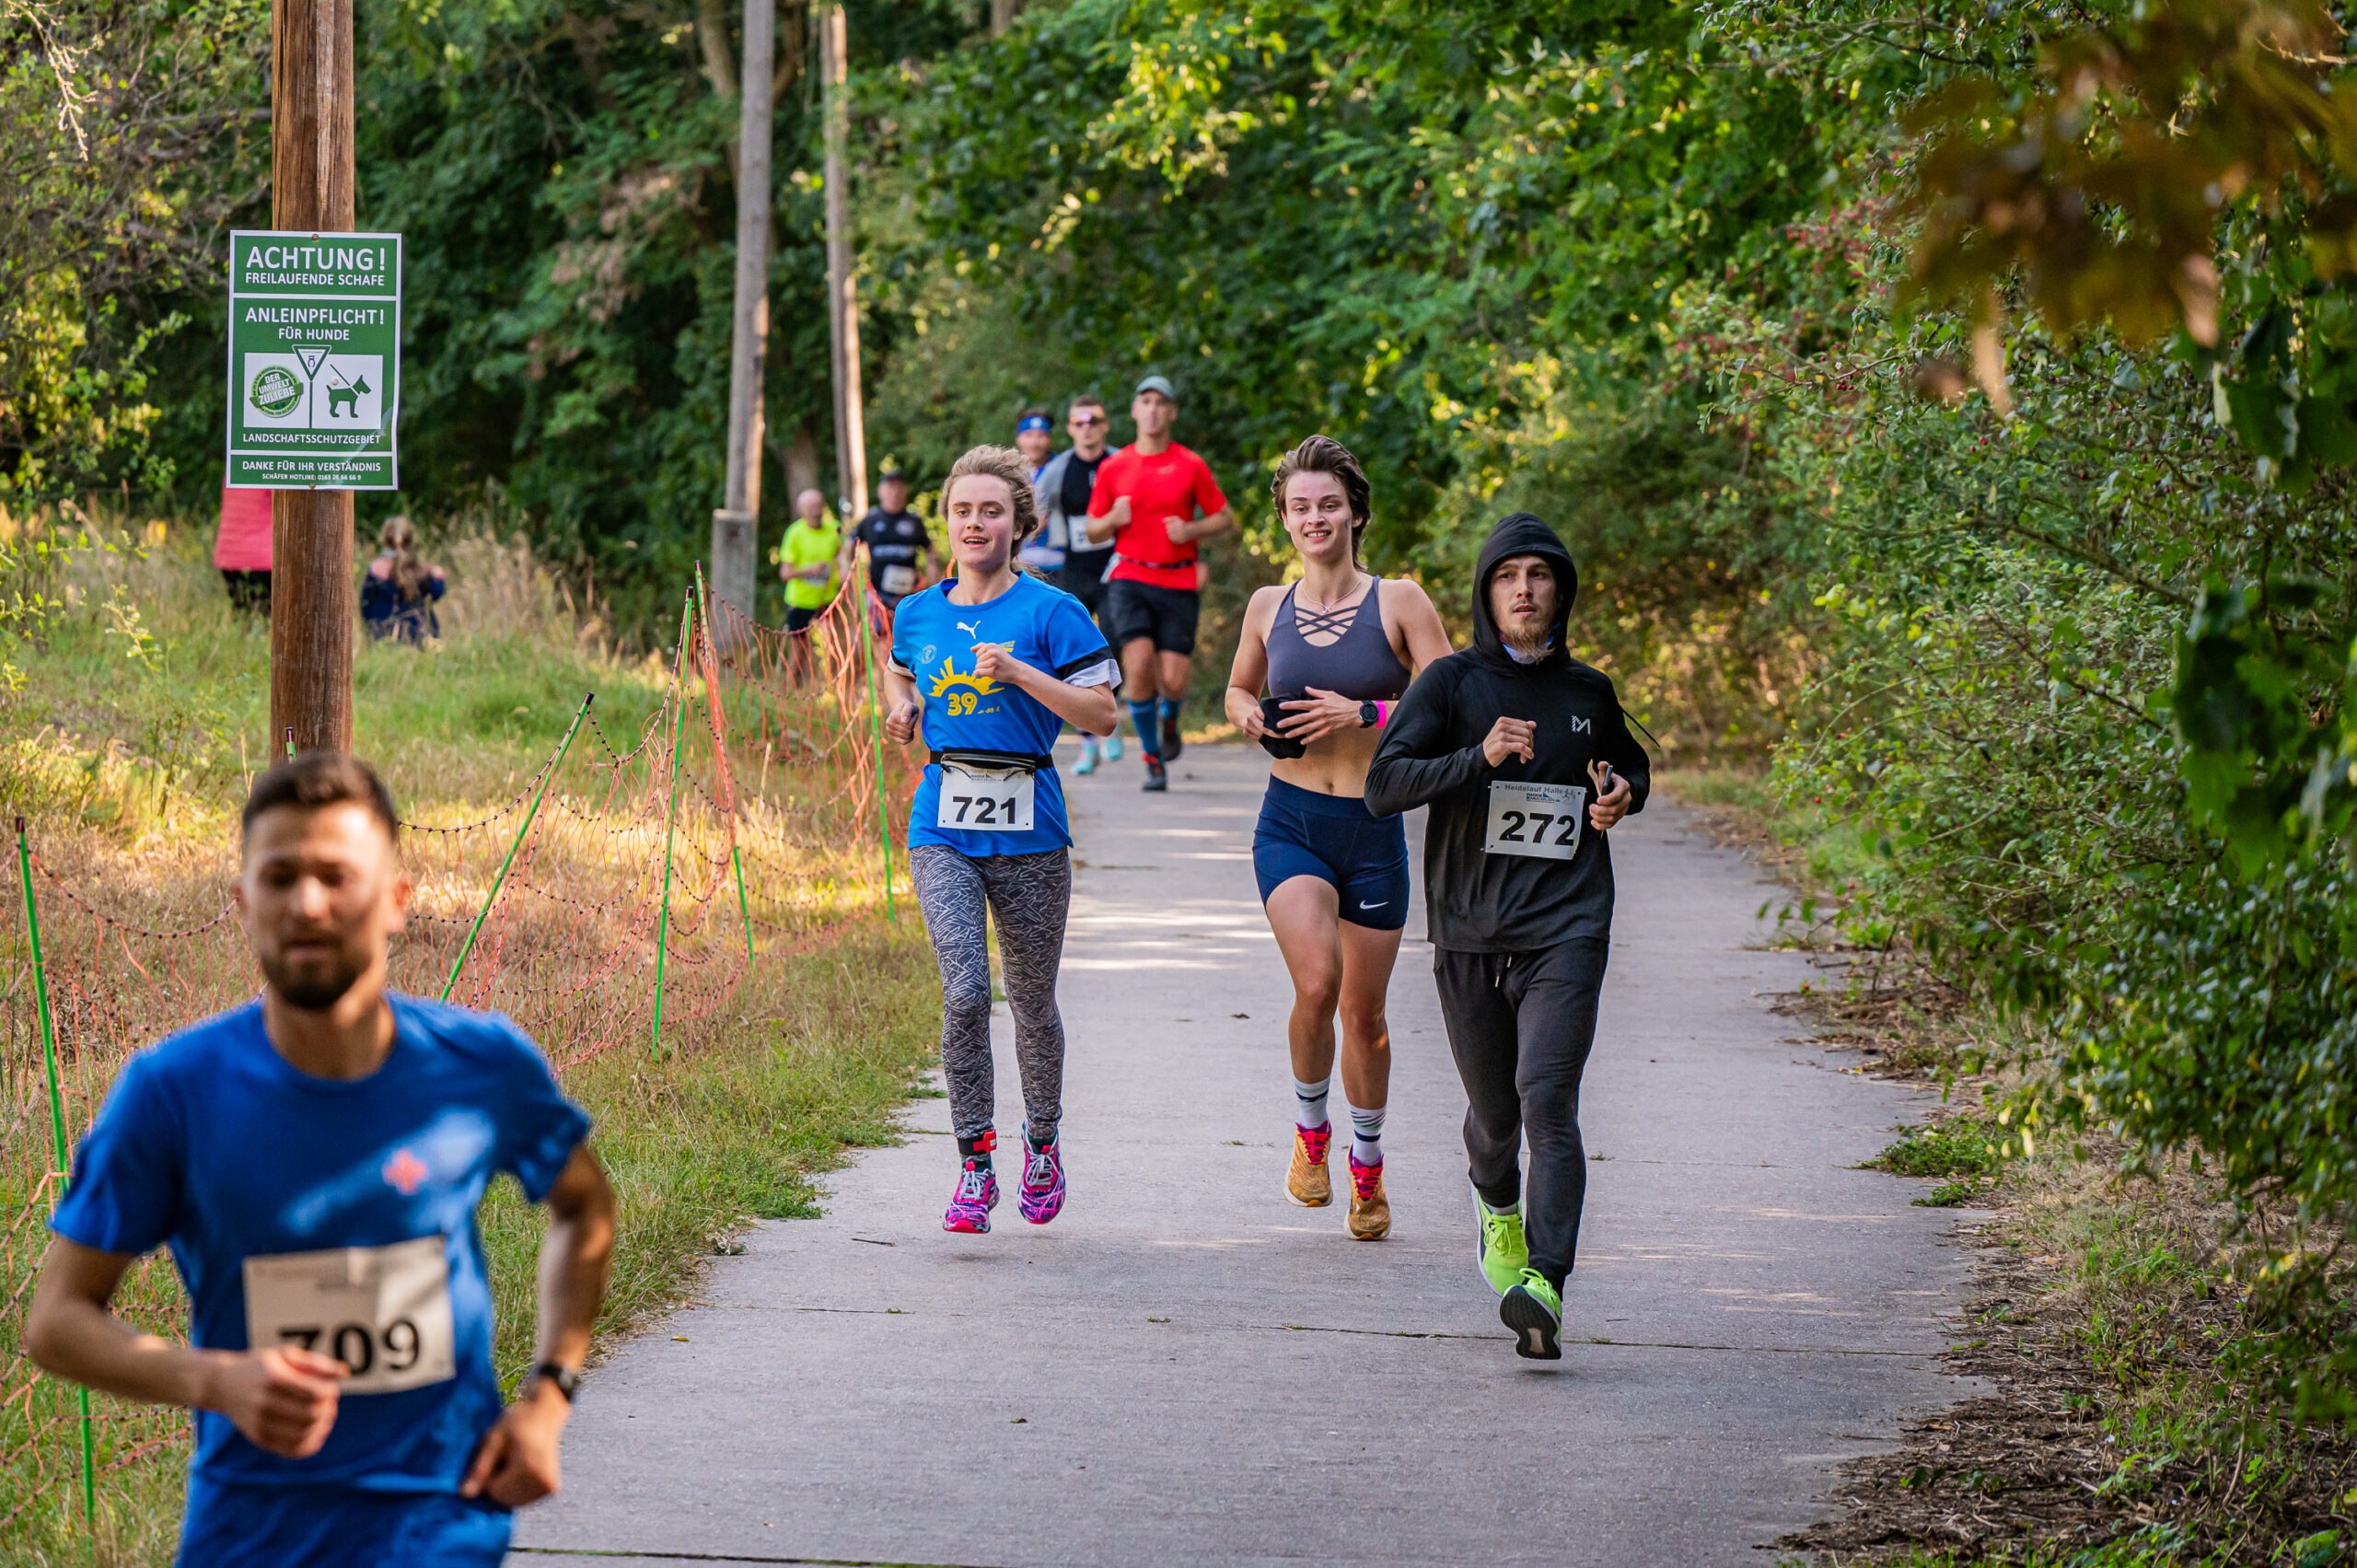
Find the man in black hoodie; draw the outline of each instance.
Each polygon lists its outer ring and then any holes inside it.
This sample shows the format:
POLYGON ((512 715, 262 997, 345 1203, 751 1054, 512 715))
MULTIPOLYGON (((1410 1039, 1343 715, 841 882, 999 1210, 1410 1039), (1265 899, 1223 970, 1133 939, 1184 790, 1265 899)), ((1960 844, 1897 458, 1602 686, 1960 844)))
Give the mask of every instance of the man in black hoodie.
POLYGON ((1574 1261, 1586 1166, 1577 1119, 1579 1086, 1593 1039, 1608 943, 1614 886, 1605 830, 1644 803, 1650 784, 1648 758, 1631 738, 1609 679, 1568 656, 1563 634, 1577 587, 1576 567, 1553 530, 1527 513, 1500 521, 1480 552, 1473 597, 1473 645, 1428 666, 1392 715, 1366 780, 1365 807, 1378 817, 1429 804, 1423 873, 1437 985, 1453 1052, 1469 1101, 1465 1133, 1479 1221, 1480 1261, 1522 1356, 1558 1359, 1562 1290, 1574 1261), (1527 1208, 1517 1157, 1526 1135, 1530 1151, 1527 1208))

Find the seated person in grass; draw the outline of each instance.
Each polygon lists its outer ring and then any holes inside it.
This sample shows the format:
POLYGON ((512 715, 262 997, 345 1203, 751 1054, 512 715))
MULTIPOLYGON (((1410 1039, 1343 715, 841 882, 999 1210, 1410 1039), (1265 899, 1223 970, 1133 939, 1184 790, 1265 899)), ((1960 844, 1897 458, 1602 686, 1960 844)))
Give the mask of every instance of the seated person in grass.
POLYGON ((364 623, 373 639, 393 638, 415 645, 438 633, 438 621, 432 606, 447 590, 446 575, 442 567, 427 563, 416 553, 414 528, 405 515, 389 518, 380 534, 380 552, 370 563, 360 592, 364 623))
POLYGON ((232 893, 266 986, 260 998, 170 1036, 128 1061, 78 1153, 25 1324, 28 1353, 49 1372, 122 1398, 192 1409, 196 1434, 178 1564, 185 1568, 490 1568, 506 1555, 514 1510, 559 1487, 559 1442, 605 1286, 614 1230, 614 1197, 586 1142, 589 1119, 563 1095, 539 1049, 507 1019, 388 992, 388 943, 404 925, 412 884, 396 854, 394 806, 374 772, 343 755, 312 751, 273 768, 257 781, 243 810, 242 865, 232 893), (475 1214, 490 1179, 504 1171, 550 1214, 540 1259, 537 1365, 505 1408, 492 1362, 493 1303, 475 1214), (192 1304, 190 1345, 136 1331, 109 1310, 124 1272, 140 1256, 168 1245, 192 1304))

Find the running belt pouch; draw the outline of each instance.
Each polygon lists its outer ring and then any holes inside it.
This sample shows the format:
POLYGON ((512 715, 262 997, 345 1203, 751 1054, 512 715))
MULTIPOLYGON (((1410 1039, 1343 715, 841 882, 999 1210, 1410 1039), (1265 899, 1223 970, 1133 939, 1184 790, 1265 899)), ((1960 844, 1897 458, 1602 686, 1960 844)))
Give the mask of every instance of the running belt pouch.
POLYGON ((1027 754, 971 749, 935 749, 929 751, 930 761, 936 764, 946 762, 970 769, 1007 770, 1033 772, 1052 765, 1052 758, 1046 754, 1027 754))
POLYGON ((1276 727, 1287 719, 1298 715, 1283 706, 1283 703, 1300 699, 1271 696, 1260 701, 1263 721, 1269 731, 1259 738, 1260 746, 1271 756, 1280 759, 1295 759, 1306 755, 1306 744, 1275 732, 1276 727))

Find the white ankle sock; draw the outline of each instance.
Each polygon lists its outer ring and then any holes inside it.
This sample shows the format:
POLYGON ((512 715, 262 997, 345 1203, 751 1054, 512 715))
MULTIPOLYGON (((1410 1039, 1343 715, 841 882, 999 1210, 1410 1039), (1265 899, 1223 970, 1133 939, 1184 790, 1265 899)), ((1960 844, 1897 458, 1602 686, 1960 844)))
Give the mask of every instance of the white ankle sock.
POLYGON ((1296 1124, 1310 1131, 1326 1126, 1329 1121, 1327 1105, 1331 1077, 1327 1081, 1313 1085, 1295 1079, 1294 1085, 1296 1099, 1296 1124))
POLYGON ((1353 1132, 1352 1156, 1363 1167, 1382 1165, 1381 1133, 1386 1116, 1386 1107, 1368 1109, 1353 1107, 1350 1112, 1353 1132))

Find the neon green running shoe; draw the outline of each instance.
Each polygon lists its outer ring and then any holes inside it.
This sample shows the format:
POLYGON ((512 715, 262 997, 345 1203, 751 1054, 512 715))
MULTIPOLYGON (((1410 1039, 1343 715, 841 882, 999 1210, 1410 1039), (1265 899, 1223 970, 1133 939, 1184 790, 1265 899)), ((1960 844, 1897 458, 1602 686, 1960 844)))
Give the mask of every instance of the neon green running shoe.
POLYGON ((1503 1295, 1519 1281, 1529 1260, 1520 1205, 1504 1214, 1492 1212, 1475 1191, 1473 1197, 1477 1217, 1477 1255, 1482 1274, 1495 1295, 1503 1295))
POLYGON ((1560 1294, 1536 1269, 1525 1267, 1518 1283, 1505 1292, 1501 1303, 1501 1321, 1516 1334, 1517 1354, 1527 1359, 1554 1360, 1562 1358, 1558 1339, 1562 1312, 1560 1294))

